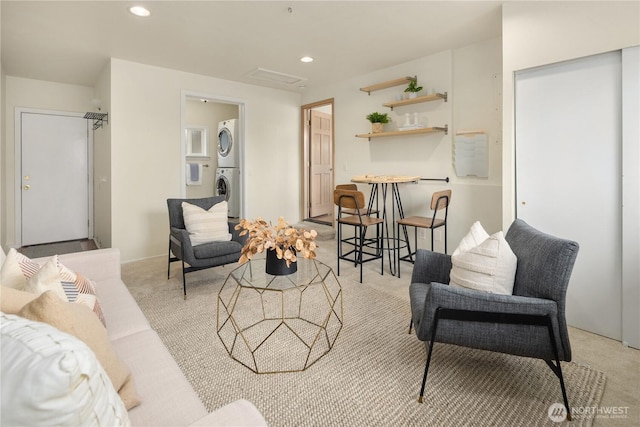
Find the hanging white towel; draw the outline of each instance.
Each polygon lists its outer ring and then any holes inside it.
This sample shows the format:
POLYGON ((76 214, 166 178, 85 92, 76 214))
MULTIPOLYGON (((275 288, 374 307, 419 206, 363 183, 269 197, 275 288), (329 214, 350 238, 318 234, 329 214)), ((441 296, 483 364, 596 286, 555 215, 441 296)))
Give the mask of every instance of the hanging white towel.
POLYGON ((198 163, 187 163, 186 174, 187 181, 186 184, 190 186, 202 185, 202 164, 198 163))

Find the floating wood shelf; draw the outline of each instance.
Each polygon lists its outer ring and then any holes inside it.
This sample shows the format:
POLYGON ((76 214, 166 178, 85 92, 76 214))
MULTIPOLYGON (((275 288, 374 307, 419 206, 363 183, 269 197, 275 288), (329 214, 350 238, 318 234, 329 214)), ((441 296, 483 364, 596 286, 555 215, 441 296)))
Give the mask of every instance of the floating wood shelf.
POLYGON ((402 136, 407 135, 428 134, 433 133, 444 132, 445 135, 448 134, 448 124, 443 127, 432 127, 401 131, 394 131, 377 133, 357 134, 356 137, 361 138, 368 138, 369 140, 372 138, 385 137, 402 136))
POLYGON ((444 93, 437 93, 430 95, 421 96, 419 97, 384 103, 383 102, 383 106, 391 108, 392 111, 394 107, 409 105, 418 103, 429 102, 443 99, 446 103, 448 99, 448 93, 446 92, 444 93))
POLYGON ((371 92, 392 87, 407 84, 411 81, 417 79, 417 76, 412 77, 408 76, 402 78, 380 83, 365 87, 361 88, 360 87, 360 91, 366 92, 370 95, 371 92))

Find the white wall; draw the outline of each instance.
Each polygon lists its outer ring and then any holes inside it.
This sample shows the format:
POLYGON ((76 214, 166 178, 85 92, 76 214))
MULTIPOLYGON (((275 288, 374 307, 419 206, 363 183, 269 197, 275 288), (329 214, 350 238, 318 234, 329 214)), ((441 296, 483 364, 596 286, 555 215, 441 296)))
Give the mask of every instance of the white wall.
POLYGON ((5 106, 6 82, 5 73, 0 59, 0 177, 2 177, 0 187, 0 246, 3 246, 5 242, 6 229, 7 229, 4 219, 5 215, 4 211, 6 190, 6 185, 4 185, 4 178, 5 138, 5 131, 6 110, 5 106))
MULTIPOLYGON (((4 131, 5 127, 6 112, 5 103, 5 91, 6 80, 1 58, 0 56, 0 177, 2 178, 0 181, 4 182, 4 176, 5 140, 5 135, 4 131)), ((4 184, 0 184, 0 246, 4 245, 5 239, 6 227, 4 219, 4 211, 6 188, 4 184)), ((0 253, 0 258, 2 257, 4 252, 0 253)), ((0 20, 1 18, 1 7, 0 9, 0 20)), ((1 34, 0 36, 0 47, 1 45, 1 34)))
POLYGON ((109 122, 105 124, 94 132, 94 147, 93 151, 94 161, 94 238, 99 247, 107 248, 112 246, 111 225, 112 214, 111 205, 111 125, 112 121, 111 108, 111 65, 110 60, 99 76, 94 87, 94 97, 102 101, 101 113, 109 113, 109 122))
POLYGON ((25 107, 30 108, 84 113, 92 110, 91 100, 93 96, 93 88, 89 87, 49 82, 10 76, 6 76, 4 111, 5 118, 4 139, 4 148, 2 184, 4 189, 3 198, 3 216, 4 230, 2 246, 7 247, 14 246, 16 242, 15 223, 15 205, 14 201, 16 185, 15 180, 15 164, 14 114, 16 107, 25 107))
POLYGON ((293 223, 300 219, 298 198, 300 193, 299 172, 299 114, 300 96, 294 93, 238 83, 116 59, 112 59, 111 75, 112 141, 111 162, 112 166, 112 246, 120 248, 123 261, 127 261, 166 254, 168 230, 166 198, 181 196, 181 111, 181 90, 187 90, 227 98, 242 99, 246 104, 245 173, 245 191, 244 198, 245 216, 252 218, 260 216, 273 221, 281 215, 293 223))
MULTIPOLYGON (((401 185, 400 190, 406 215, 428 214, 427 206, 432 192, 445 188, 453 188, 450 212, 448 249, 451 253, 474 221, 480 220, 489 232, 499 231, 501 224, 501 171, 500 104, 495 97, 496 78, 500 89, 501 55, 501 40, 493 39, 452 51, 447 51, 374 72, 325 87, 308 90, 303 96, 302 104, 309 104, 323 99, 334 98, 335 148, 335 184, 348 183, 352 176, 366 174, 383 174, 418 175, 428 178, 451 178, 451 183, 422 181, 418 184, 401 185), (452 162, 452 136, 457 130, 478 129, 488 130, 491 139, 490 150, 490 170, 488 179, 456 177, 452 162), (405 136, 367 140, 353 135, 370 132, 370 124, 364 117, 373 111, 388 112, 394 123, 387 124, 385 129, 393 129, 404 122, 404 112, 418 112, 421 122, 429 126, 449 125, 449 134, 405 136), (381 104, 393 100, 402 93, 405 85, 373 92, 369 96, 358 88, 401 77, 418 76, 418 84, 424 87, 449 92, 449 102, 438 101, 397 108, 392 112, 381 104)), ((360 189, 368 193, 368 187, 361 184, 360 189)), ((436 250, 442 250, 442 244, 436 242, 436 250)), ((427 242, 423 241, 418 246, 426 248, 427 242)))

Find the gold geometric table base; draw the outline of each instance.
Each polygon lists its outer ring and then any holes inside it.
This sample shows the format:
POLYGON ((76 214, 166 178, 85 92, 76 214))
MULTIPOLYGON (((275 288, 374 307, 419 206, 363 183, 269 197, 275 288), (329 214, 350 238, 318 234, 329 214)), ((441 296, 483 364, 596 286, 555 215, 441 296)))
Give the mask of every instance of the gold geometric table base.
POLYGON ((297 272, 284 276, 273 276, 265 273, 265 259, 255 259, 238 267, 230 273, 218 294, 217 307, 217 334, 231 357, 256 373, 296 372, 303 371, 329 352, 333 346, 342 327, 343 317, 342 288, 331 268, 316 260, 298 259, 297 272))

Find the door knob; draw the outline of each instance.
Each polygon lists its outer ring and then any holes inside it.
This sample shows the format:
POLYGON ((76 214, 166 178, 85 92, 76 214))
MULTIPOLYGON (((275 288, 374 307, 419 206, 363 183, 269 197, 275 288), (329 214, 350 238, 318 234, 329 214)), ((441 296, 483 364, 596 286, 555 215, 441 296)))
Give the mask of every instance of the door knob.
POLYGON ((526 201, 522 201, 521 203, 522 205, 526 205, 526 201))
POLYGON ((30 189, 30 185, 26 185, 22 188, 25 190, 29 190, 30 189))

